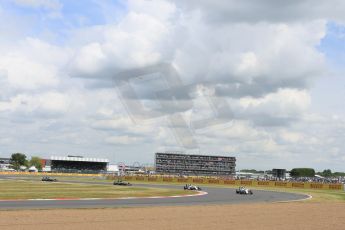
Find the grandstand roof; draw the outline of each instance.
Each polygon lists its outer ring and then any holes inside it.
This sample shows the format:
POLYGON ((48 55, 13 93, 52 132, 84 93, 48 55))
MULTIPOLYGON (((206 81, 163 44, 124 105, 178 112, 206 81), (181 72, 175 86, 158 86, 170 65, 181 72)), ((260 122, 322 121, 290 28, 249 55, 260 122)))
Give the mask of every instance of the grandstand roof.
POLYGON ((50 160, 65 161, 70 161, 87 162, 94 162, 109 163, 109 161, 108 159, 94 158, 75 157, 63 157, 55 156, 51 156, 50 160))

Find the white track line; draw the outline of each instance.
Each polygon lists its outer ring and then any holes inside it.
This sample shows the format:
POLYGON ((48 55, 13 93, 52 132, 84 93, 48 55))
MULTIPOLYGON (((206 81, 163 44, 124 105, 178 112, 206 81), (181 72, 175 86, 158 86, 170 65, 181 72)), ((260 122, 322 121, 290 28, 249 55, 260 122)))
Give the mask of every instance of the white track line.
POLYGON ((283 201, 279 201, 273 203, 282 203, 297 202, 309 200, 313 198, 312 195, 306 194, 302 194, 308 196, 309 197, 302 199, 291 200, 283 201))
POLYGON ((162 196, 142 197, 130 197, 110 198, 65 198, 45 199, 27 199, 7 200, 0 200, 0 202, 4 202, 23 201, 69 201, 88 200, 120 200, 139 199, 159 199, 172 198, 176 198, 191 197, 207 195, 208 193, 203 191, 202 192, 198 192, 197 194, 184 195, 166 196, 162 196))

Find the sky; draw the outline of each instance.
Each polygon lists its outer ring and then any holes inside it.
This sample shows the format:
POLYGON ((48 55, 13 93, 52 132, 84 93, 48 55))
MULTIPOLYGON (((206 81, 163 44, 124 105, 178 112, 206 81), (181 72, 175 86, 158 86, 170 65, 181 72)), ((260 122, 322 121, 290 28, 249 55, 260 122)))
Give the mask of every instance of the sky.
POLYGON ((175 151, 187 153, 237 156, 237 169, 251 168, 258 169, 309 167, 321 170, 330 168, 334 171, 345 171, 345 13, 345 2, 341 0, 294 0, 290 1, 276 0, 244 1, 226 0, 213 1, 209 0, 157 0, 153 1, 135 0, 90 0, 80 1, 58 0, 1 0, 0 5, 0 157, 7 157, 16 152, 47 158, 54 156, 81 155, 87 157, 108 158, 112 163, 141 164, 153 164, 155 151, 175 151))

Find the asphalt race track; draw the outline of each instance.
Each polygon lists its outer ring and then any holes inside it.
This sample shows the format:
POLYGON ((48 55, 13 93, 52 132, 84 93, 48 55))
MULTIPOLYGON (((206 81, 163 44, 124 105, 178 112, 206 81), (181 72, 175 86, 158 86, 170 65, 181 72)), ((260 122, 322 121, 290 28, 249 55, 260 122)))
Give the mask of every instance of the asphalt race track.
MULTIPOLYGON (((230 204, 268 202, 276 202, 298 200, 309 198, 307 195, 279 192, 257 190, 253 190, 254 195, 242 195, 236 194, 235 189, 230 188, 202 187, 203 191, 209 193, 206 195, 191 197, 165 198, 159 198, 155 199, 151 198, 121 199, 108 199, 86 200, 36 200, 14 201, 0 201, 0 210, 17 209, 39 209, 62 208, 100 208, 123 207, 157 206, 186 206, 193 205, 230 204)), ((183 186, 169 185, 159 185, 135 184, 133 186, 147 187, 176 188, 183 189, 183 186)), ((74 181, 73 183, 105 184, 105 182, 80 182, 74 181)), ((12 177, 11 179, 16 179, 12 177)))

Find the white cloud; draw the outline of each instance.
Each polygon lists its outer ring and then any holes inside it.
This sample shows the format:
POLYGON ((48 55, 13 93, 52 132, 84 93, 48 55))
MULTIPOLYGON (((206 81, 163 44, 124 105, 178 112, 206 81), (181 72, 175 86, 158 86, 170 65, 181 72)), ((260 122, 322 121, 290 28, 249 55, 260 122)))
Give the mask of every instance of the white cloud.
POLYGON ((262 138, 268 135, 263 132, 261 132, 251 125, 250 122, 246 121, 235 120, 235 121, 231 123, 232 124, 226 127, 219 127, 215 126, 214 128, 210 128, 209 132, 204 135, 211 137, 215 139, 220 139, 242 141, 251 141, 259 139, 257 138, 262 138))
POLYGON ((285 130, 282 130, 280 133, 280 137, 285 141, 289 143, 296 144, 297 144, 303 140, 304 138, 302 133, 293 132, 285 130))
POLYGON ((161 20, 165 20, 169 19, 172 15, 176 13, 176 8, 175 4, 162 0, 151 1, 139 0, 129 0, 128 3, 128 8, 132 10, 131 11, 136 13, 149 15, 153 17, 157 18, 161 20))
MULTIPOLYGON (((149 65, 161 60, 162 56, 161 49, 164 42, 169 40, 169 28, 160 20, 149 15, 131 12, 117 25, 111 25, 102 27, 93 32, 99 35, 101 41, 90 42, 80 48, 77 52, 71 64, 72 73, 82 76, 90 76, 98 78, 102 75, 101 78, 112 77, 121 70, 134 67, 149 65)), ((92 37, 98 37, 90 35, 92 37)))
POLYGON ((20 94, 12 98, 7 102, 0 102, 0 111, 22 112, 24 113, 43 113, 56 114, 65 113, 68 109, 68 105, 69 105, 67 96, 63 94, 55 92, 49 92, 45 93, 36 95, 30 95, 20 94))
POLYGON ((54 86, 58 84, 58 79, 56 75, 56 68, 49 66, 45 66, 39 63, 35 62, 20 55, 14 54, 15 55, 10 55, 0 58, 0 68, 5 69, 7 73, 8 82, 13 88, 26 89, 34 89, 42 87, 47 87, 54 86))
POLYGON ((42 41, 41 40, 28 37, 18 43, 16 47, 11 46, 5 49, 0 59, 0 65, 1 75, 5 75, 8 86, 16 90, 32 90, 45 88, 46 89, 56 87, 63 78, 63 69, 69 59, 70 53, 68 49, 61 48, 42 41))
POLYGON ((113 117, 113 119, 109 120, 101 120, 95 121, 92 125, 93 128, 100 129, 125 129, 133 125, 132 121, 127 117, 123 116, 116 116, 118 117, 113 117))
POLYGON ((262 98, 258 98, 246 97, 240 99, 240 104, 244 109, 247 113, 268 114, 275 116, 285 116, 283 115, 289 116, 293 115, 298 116, 304 112, 308 109, 311 103, 310 96, 308 92, 304 90, 286 89, 281 89, 277 91, 279 92, 269 94, 262 98))
POLYGON ((12 142, 11 138, 0 138, 0 144, 5 145, 10 144, 12 142))
MULTIPOLYGON (((328 72, 327 57, 316 48, 326 33, 326 26, 330 19, 343 21, 344 4, 338 0, 336 5, 304 0, 299 3, 286 1, 284 7, 274 1, 266 0, 262 2, 242 1, 144 1, 130 0, 127 5, 127 10, 122 18, 113 23, 75 29, 65 27, 57 32, 69 37, 63 42, 54 45, 42 38, 24 36, 20 33, 10 33, 6 42, 0 44, 0 127, 0 143, 5 143, 7 147, 0 147, 2 153, 18 147, 11 143, 22 142, 22 148, 29 153, 46 151, 48 155, 57 152, 84 152, 92 155, 108 151, 111 158, 115 152, 121 152, 126 159, 138 159, 132 145, 146 153, 140 158, 152 163, 153 152, 159 149, 176 149, 181 148, 165 116, 153 121, 131 119, 113 86, 111 79, 121 71, 163 62, 172 63, 179 73, 177 80, 190 85, 187 90, 174 91, 179 100, 173 101, 168 93, 164 105, 171 105, 162 114, 176 112, 174 108, 185 108, 182 112, 187 124, 191 126, 191 121, 213 116, 217 118, 217 110, 209 102, 209 96, 227 101, 232 111, 221 125, 206 127, 204 131, 190 129, 199 144, 199 153, 235 154, 239 159, 239 166, 254 166, 261 162, 264 168, 277 164, 287 167, 296 165, 300 159, 306 160, 313 159, 315 167, 321 167, 325 164, 331 165, 333 161, 323 161, 330 156, 343 163, 345 123, 340 116, 326 116, 311 112, 313 101, 309 91, 313 83, 328 72), (34 139, 39 143, 33 146, 34 139), (21 130, 20 134, 12 130, 21 130)), ((21 6, 59 11, 63 5, 58 1, 38 0, 15 0, 21 6)), ((144 93, 162 90, 159 83, 149 80, 146 85, 138 87, 138 99, 147 104, 159 104, 155 98, 144 93)))
POLYGON ((137 142, 139 142, 143 140, 143 138, 136 137, 132 137, 125 135, 127 136, 114 136, 106 138, 106 140, 105 141, 110 144, 121 144, 125 145, 132 144, 137 144, 137 142))
POLYGON ((14 3, 20 6, 26 7, 37 8, 42 8, 52 10, 58 10, 62 8, 62 5, 59 0, 12 0, 14 3))
POLYGON ((345 18, 343 12, 345 5, 342 0, 335 0, 331 3, 323 0, 304 0, 282 1, 268 0, 256 1, 244 0, 240 2, 233 0, 220 0, 216 2, 209 0, 192 0, 188 1, 178 0, 171 0, 181 6, 188 10, 186 11, 198 10, 202 11, 207 15, 206 19, 210 22, 217 23, 242 22, 251 23, 255 23, 259 21, 266 21, 271 23, 280 22, 292 22, 292 23, 317 19, 327 19, 340 21, 344 21, 345 18))

